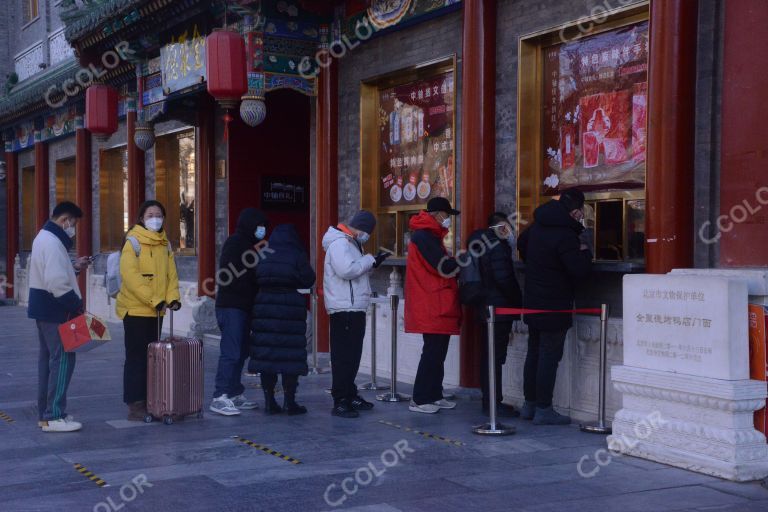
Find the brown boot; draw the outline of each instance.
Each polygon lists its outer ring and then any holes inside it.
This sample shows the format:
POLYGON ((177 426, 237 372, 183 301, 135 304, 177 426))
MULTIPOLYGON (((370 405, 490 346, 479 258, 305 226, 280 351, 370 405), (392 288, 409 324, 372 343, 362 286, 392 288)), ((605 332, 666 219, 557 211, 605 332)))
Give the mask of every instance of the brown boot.
POLYGON ((127 419, 130 421, 144 421, 147 414, 146 405, 146 401, 139 401, 128 404, 129 410, 127 419))

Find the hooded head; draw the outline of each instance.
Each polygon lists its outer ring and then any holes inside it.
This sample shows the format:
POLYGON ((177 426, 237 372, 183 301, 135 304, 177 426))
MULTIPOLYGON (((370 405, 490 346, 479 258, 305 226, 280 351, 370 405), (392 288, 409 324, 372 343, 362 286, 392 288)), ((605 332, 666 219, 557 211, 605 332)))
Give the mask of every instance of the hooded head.
POLYGON ((242 210, 237 221, 236 232, 254 242, 258 241, 255 235, 257 227, 261 226, 268 227, 268 220, 265 214, 256 208, 247 208, 242 210))

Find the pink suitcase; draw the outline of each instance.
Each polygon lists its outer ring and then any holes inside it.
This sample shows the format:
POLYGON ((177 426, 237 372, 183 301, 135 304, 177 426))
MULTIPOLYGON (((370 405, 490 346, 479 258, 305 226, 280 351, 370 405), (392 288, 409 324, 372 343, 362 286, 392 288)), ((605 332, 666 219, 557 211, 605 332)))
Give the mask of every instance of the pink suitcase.
POLYGON ((203 345, 200 339, 175 337, 173 333, 173 312, 170 309, 170 336, 162 340, 158 331, 158 341, 150 343, 148 349, 147 378, 147 408, 148 414, 144 421, 151 422, 154 418, 161 419, 167 425, 194 413, 199 418, 203 416, 203 345))

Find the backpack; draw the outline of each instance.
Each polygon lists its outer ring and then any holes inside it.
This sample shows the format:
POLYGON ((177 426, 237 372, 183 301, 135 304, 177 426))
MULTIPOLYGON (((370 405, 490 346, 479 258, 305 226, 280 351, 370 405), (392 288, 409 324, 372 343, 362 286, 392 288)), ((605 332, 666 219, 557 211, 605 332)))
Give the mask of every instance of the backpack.
POLYGON ((458 277, 459 291, 459 299, 462 304, 474 306, 482 305, 485 294, 482 277, 480 258, 474 255, 470 252, 465 252, 466 259, 461 265, 458 277))
MULTIPOLYGON (((116 251, 108 255, 107 262, 107 270, 104 279, 104 283, 108 297, 111 298, 116 298, 121 288, 120 259, 122 251, 116 251)), ((139 242, 135 237, 127 236, 126 240, 130 242, 138 259, 141 251, 141 246, 139 242)))

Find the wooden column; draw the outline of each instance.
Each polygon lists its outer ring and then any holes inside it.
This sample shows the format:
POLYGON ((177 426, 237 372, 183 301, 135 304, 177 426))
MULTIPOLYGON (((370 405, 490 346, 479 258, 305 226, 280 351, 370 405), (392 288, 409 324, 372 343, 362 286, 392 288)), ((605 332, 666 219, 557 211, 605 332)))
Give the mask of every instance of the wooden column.
MULTIPOLYGON (((137 117, 135 104, 135 100, 129 99, 128 109, 126 113, 127 135, 127 154, 128 176, 128 216, 129 224, 132 225, 137 220, 139 207, 145 201, 145 152, 138 147, 134 142, 135 126, 137 117)), ((167 207, 172 207, 176 205, 163 205, 167 207)))
MULTIPOLYGON (((494 209, 495 203, 495 95, 496 69, 496 0, 464 0, 461 109, 462 121, 461 203, 460 208, 461 237, 464 244, 473 231, 486 225, 487 218, 494 209)), ((482 343, 488 342, 480 337, 481 330, 471 309, 465 307, 460 348, 460 382, 462 387, 478 387, 482 343)))
MULTIPOLYGON (((93 229, 92 217, 93 213, 92 185, 91 148, 91 135, 84 127, 82 116, 75 119, 75 129, 76 152, 75 158, 76 178, 76 202, 83 211, 83 217, 78 223, 76 240, 76 252, 78 256, 84 256, 93 255, 92 237, 93 229)), ((87 272, 82 272, 78 277, 79 284, 84 304, 87 304, 87 272)))
POLYGON ((215 278, 216 266, 215 213, 216 195, 215 172, 215 105, 213 101, 207 94, 203 93, 198 107, 197 126, 198 189, 197 210, 198 234, 199 238, 197 246, 198 260, 198 295, 213 297, 215 293, 215 278))
MULTIPOLYGON (((316 243, 315 250, 316 258, 315 267, 317 274, 317 289, 322 291, 323 275, 323 265, 325 253, 322 247, 322 239, 328 227, 338 223, 338 73, 337 62, 334 58, 331 65, 323 69, 318 77, 318 88, 316 122, 316 222, 315 227, 316 243)), ((323 295, 318 295, 317 324, 318 351, 329 351, 329 318, 325 309, 323 295)))
POLYGON ((14 264, 15 258, 19 251, 19 189, 18 154, 12 151, 12 146, 10 142, 6 142, 5 149, 7 200, 6 224, 7 244, 6 262, 7 278, 8 287, 6 289, 6 297, 13 298, 14 270, 14 264))
POLYGON ((50 216, 49 193, 49 166, 48 143, 41 141, 42 133, 39 131, 35 131, 34 157, 35 163, 35 223, 38 230, 41 229, 50 216))
POLYGON ((692 267, 694 239, 693 212, 695 92, 698 0, 653 0, 651 4, 649 72, 649 114, 646 201, 646 268, 648 273, 665 273, 676 267, 692 267))

